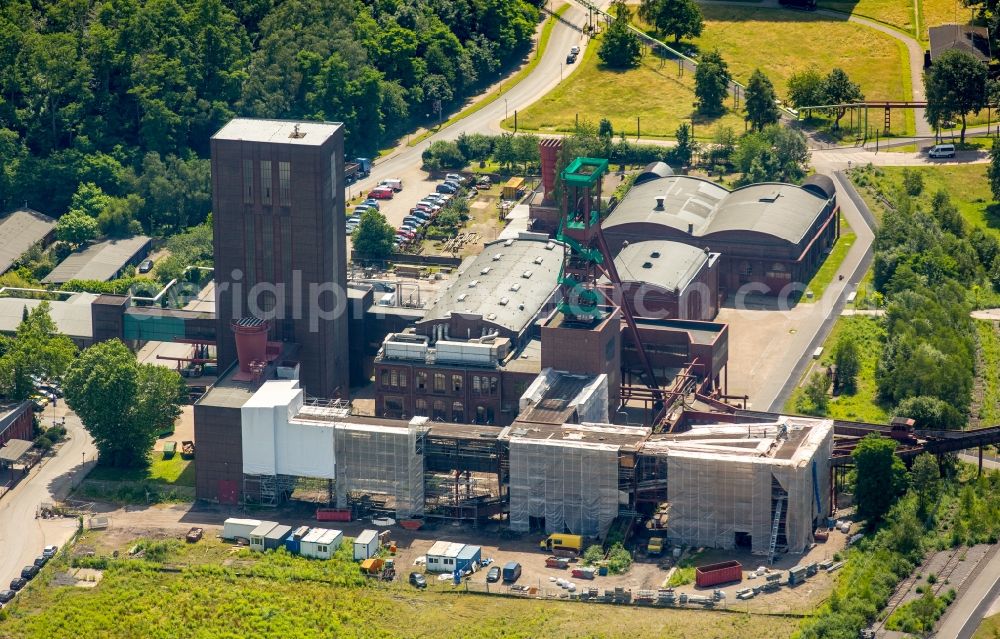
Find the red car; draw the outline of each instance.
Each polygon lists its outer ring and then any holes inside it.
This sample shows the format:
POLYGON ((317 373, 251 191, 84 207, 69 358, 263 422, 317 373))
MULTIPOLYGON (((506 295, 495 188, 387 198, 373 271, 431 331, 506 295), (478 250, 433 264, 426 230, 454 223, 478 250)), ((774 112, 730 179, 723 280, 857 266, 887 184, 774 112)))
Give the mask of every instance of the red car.
POLYGON ((367 195, 368 198, 380 199, 384 200, 388 199, 392 199, 395 193, 392 188, 380 186, 371 190, 367 195))

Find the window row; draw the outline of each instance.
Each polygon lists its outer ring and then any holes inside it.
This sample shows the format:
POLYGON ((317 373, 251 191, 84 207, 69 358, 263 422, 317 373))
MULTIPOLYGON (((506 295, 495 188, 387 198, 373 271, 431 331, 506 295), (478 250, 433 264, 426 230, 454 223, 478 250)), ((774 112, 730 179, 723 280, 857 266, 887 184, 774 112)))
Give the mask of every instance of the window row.
MULTIPOLYGON (((435 421, 449 421, 459 423, 470 421, 467 417, 463 402, 451 402, 450 407, 450 412, 448 412, 449 405, 444 400, 435 400, 429 404, 427 400, 417 398, 414 405, 414 416, 428 416, 435 421)), ((473 423, 492 424, 495 418, 493 406, 475 406, 474 414, 470 416, 473 423)))
MULTIPOLYGON (((260 160, 260 181, 261 187, 260 198, 262 205, 273 205, 272 191, 273 187, 272 160, 260 160)), ((279 201, 281 206, 291 206, 290 169, 290 162, 278 161, 279 201)), ((243 199, 245 204, 255 204, 254 179, 254 165, 253 160, 243 159, 243 199)))

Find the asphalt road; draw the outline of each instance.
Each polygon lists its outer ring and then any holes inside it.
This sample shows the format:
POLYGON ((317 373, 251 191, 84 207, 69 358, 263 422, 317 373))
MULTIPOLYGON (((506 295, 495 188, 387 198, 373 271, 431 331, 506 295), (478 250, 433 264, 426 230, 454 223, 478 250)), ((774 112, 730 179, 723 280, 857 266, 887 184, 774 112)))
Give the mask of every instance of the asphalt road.
MULTIPOLYGON (((68 438, 60 447, 56 454, 48 457, 12 490, 0 499, 0 589, 6 589, 10 580, 19 575, 22 568, 32 563, 45 545, 56 544, 61 547, 70 539, 77 526, 77 521, 73 518, 46 520, 35 518, 38 504, 64 498, 83 475, 81 467, 85 462, 88 469, 96 458, 96 447, 74 413, 67 413, 63 407, 56 415, 65 416, 68 438)), ((44 413, 43 421, 51 419, 52 413, 50 409, 44 413)))
POLYGON ((1000 552, 995 552, 970 585, 956 601, 952 603, 934 636, 943 639, 971 639, 994 601, 1000 596, 1000 552))

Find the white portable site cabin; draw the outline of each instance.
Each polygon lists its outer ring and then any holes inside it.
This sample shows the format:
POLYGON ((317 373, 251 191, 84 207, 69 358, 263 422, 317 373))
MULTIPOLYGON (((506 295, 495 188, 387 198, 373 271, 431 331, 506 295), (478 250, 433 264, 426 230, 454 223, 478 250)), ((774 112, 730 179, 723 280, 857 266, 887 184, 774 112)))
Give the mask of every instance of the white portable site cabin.
POLYGON ((367 529, 362 531, 354 541, 353 552, 355 562, 373 557, 378 552, 379 546, 379 538, 377 530, 367 529))
POLYGON ((229 518, 224 521, 224 526, 221 534, 221 538, 229 540, 242 539, 249 541, 251 533, 262 523, 261 520, 233 518, 229 518))
POLYGON ((257 527, 250 533, 249 540, 251 549, 261 551, 265 550, 265 538, 273 529, 279 526, 278 522, 270 521, 261 521, 257 527))
POLYGON ((311 528, 307 534, 303 537, 300 543, 300 554, 305 557, 324 559, 328 559, 332 557, 335 552, 340 546, 343 540, 343 534, 341 531, 322 528, 311 528))

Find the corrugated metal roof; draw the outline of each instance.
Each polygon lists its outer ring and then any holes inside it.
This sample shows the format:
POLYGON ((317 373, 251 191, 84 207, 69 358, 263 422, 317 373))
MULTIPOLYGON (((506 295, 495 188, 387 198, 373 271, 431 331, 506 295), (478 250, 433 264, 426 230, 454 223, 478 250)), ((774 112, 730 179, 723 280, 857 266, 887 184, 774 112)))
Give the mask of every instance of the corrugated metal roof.
POLYGON ((149 244, 151 238, 144 236, 137 236, 132 238, 112 240, 96 243, 69 256, 53 269, 42 281, 46 283, 61 284, 74 279, 105 281, 109 280, 142 250, 149 244))
POLYGON ((18 209, 0 220, 0 275, 9 270, 18 259, 34 244, 44 239, 55 227, 55 220, 39 212, 29 209, 18 209))
MULTIPOLYGON (((98 296, 87 293, 79 293, 63 300, 49 301, 50 315, 60 332, 72 338, 89 339, 93 336, 91 306, 98 296)), ((14 333, 21 322, 25 307, 30 311, 41 304, 43 300, 3 297, 0 301, 0 333, 14 333)))
POLYGON ((454 312, 480 315, 487 321, 519 334, 534 318, 557 286, 565 248, 561 243, 538 237, 526 238, 522 235, 519 239, 500 240, 486 245, 482 253, 469 263, 437 297, 432 300, 421 323, 444 319, 454 312))

